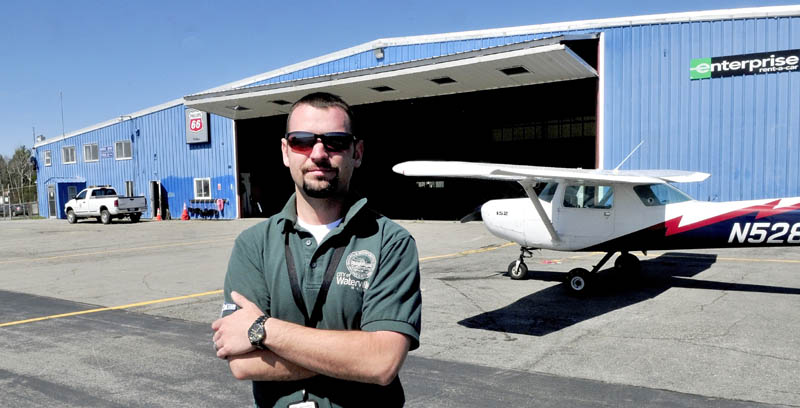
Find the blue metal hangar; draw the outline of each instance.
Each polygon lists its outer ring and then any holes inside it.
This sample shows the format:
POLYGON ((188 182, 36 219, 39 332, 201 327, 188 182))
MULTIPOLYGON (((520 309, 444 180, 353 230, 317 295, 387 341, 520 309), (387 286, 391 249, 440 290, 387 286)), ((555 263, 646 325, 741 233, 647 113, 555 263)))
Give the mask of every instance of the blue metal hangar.
POLYGON ((365 160, 353 183, 380 212, 395 218, 456 219, 490 198, 519 194, 516 186, 455 180, 416 180, 391 173, 391 167, 398 162, 417 159, 460 160, 587 168, 614 168, 643 140, 643 145, 621 168, 670 168, 709 172, 714 175, 705 182, 688 186, 687 192, 702 200, 728 200, 800 195, 800 5, 625 17, 377 40, 178 99, 55 138, 36 142, 39 203, 42 214, 63 218, 63 203, 86 185, 109 184, 128 195, 146 195, 150 208, 144 217, 153 217, 158 207, 163 215, 179 216, 185 203, 195 218, 267 217, 281 208, 294 186, 279 157, 279 139, 283 136, 288 107, 307 92, 326 91, 340 95, 353 105, 357 121, 355 132, 366 140, 365 160))

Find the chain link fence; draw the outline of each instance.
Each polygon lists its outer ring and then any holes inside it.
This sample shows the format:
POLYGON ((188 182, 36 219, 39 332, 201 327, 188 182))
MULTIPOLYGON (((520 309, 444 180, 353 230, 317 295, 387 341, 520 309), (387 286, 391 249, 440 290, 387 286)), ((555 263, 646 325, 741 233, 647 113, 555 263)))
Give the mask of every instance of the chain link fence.
POLYGON ((36 198, 37 194, 36 185, 30 185, 16 188, 7 187, 0 190, 0 220, 8 220, 16 218, 22 218, 39 217, 40 215, 38 203, 36 198))

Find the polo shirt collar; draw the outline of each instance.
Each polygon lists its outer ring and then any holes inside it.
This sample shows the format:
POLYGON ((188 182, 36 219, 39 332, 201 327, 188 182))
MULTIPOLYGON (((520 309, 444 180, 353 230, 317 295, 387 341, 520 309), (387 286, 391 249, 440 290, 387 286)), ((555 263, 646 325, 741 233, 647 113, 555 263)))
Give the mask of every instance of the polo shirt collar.
MULTIPOLYGON (((276 215, 278 223, 284 223, 284 231, 288 228, 294 228, 297 223, 296 198, 296 193, 293 193, 281 211, 276 215)), ((347 209, 344 218, 338 227, 333 230, 334 231, 340 230, 346 227, 350 220, 352 219, 363 209, 367 202, 366 197, 360 198, 352 194, 347 197, 345 206, 347 209)))

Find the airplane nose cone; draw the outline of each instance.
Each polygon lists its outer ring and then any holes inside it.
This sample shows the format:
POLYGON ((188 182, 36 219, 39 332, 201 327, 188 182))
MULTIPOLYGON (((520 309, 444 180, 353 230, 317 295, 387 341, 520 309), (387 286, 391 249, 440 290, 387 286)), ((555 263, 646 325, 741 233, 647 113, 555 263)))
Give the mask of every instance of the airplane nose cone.
POLYGON ((493 234, 502 238, 518 242, 522 242, 524 238, 522 235, 522 229, 523 223, 522 214, 514 210, 512 204, 511 200, 493 200, 484 204, 481 209, 481 214, 486 228, 493 234))

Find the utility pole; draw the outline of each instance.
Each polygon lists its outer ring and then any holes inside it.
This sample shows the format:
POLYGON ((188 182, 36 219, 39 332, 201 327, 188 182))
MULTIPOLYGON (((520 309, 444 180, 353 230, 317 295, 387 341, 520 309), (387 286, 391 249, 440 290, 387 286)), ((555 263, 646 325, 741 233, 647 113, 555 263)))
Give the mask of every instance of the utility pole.
POLYGON ((60 100, 61 112, 62 132, 62 138, 64 137, 65 133, 64 122, 63 103, 63 93, 64 92, 60 91, 60 100))

